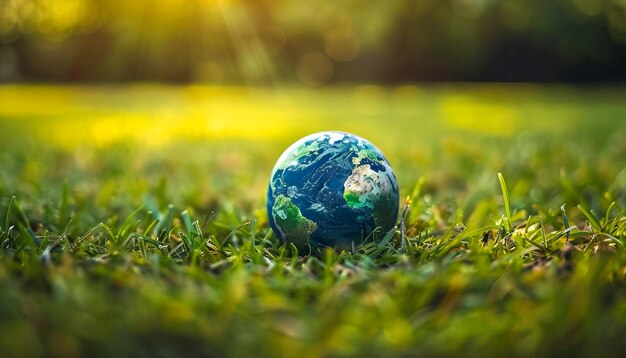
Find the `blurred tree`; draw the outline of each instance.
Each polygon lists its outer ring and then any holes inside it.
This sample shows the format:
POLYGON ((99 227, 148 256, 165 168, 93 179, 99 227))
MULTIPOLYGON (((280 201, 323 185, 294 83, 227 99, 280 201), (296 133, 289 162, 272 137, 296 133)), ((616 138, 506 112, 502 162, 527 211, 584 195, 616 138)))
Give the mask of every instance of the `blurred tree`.
POLYGON ((319 85, 334 81, 393 82, 457 80, 481 81, 626 81, 626 0, 405 0, 365 3, 352 0, 319 1, 255 0, 134 0, 0 0, 0 81, 32 80, 37 81, 113 81, 144 80, 185 82, 196 81, 269 85, 275 82, 299 80, 309 85, 319 85))

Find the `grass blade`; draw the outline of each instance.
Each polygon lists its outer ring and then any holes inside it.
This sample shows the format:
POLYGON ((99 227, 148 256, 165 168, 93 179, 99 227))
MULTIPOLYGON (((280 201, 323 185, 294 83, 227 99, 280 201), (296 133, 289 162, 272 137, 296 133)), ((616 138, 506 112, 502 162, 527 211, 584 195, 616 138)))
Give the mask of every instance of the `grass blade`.
MULTIPOLYGON (((585 207, 579 204, 577 207, 583 214, 587 219, 593 227, 595 229, 598 231, 602 231, 602 226, 600 223, 599 219, 593 213, 593 212, 588 211, 585 207)), ((566 224, 566 228, 570 226, 566 224)), ((562 209, 563 211, 563 206, 562 209)))
POLYGON ((512 225, 510 208, 509 197, 507 187, 504 179, 502 174, 498 172, 498 177, 503 197, 504 206, 506 215, 505 227, 509 233, 512 229, 512 225))
POLYGON ((4 230, 6 230, 4 234, 8 237, 10 229, 9 231, 9 229, 12 212, 14 202, 16 201, 16 196, 12 196, 9 203, 7 211, 4 230))

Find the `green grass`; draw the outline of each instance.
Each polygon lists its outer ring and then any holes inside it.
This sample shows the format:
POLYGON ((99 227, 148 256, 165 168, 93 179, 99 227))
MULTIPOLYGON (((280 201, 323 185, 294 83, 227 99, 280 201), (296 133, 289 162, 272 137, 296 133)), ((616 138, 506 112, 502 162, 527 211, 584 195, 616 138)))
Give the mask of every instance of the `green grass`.
POLYGON ((483 85, 383 88, 373 86, 312 91, 298 89, 263 91, 222 88, 120 87, 0 87, 0 350, 3 356, 169 356, 173 355, 244 356, 505 356, 617 356, 626 346, 626 216, 626 105, 622 89, 577 89, 560 87, 483 85), (268 228, 264 197, 271 167, 287 145, 304 134, 325 129, 347 130, 366 137, 382 149, 396 171, 405 203, 396 231, 375 233, 373 242, 348 252, 324 251, 301 257, 293 248, 280 245, 268 228))

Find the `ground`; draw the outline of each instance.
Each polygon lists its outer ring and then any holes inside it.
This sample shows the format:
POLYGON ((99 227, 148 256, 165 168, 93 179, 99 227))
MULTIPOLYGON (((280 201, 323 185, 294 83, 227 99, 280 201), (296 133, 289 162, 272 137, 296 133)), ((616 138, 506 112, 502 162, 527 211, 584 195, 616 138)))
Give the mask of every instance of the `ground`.
POLYGON ((129 86, 1 86, 0 91, 0 344, 4 356, 163 356, 178 355, 333 356, 446 355, 487 356, 617 356, 626 346, 622 337, 626 334, 626 219, 622 213, 626 202, 626 91, 618 88, 580 88, 530 85, 350 86, 312 90, 297 88, 250 89, 202 86, 171 87, 141 84, 129 86), (382 149, 397 175, 401 196, 401 220, 393 231, 376 233, 372 243, 340 253, 328 250, 301 257, 293 247, 282 246, 269 230, 264 200, 272 166, 285 148, 299 137, 323 130, 345 130, 366 138, 382 149))

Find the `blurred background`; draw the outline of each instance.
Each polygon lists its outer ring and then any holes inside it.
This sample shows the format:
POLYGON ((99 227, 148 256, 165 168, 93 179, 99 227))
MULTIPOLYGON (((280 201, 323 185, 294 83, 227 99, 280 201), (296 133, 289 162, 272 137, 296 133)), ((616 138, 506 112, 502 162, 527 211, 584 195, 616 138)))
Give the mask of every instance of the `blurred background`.
POLYGON ((496 172, 504 172, 519 210, 538 202, 552 209, 584 203, 602 213, 613 200, 626 200, 626 87, 626 0, 399 0, 393 1, 173 0, 0 0, 0 157, 0 195, 16 195, 44 218, 55 213, 41 206, 43 196, 53 203, 63 196, 62 186, 68 184, 70 196, 97 203, 85 209, 85 228, 106 218, 113 201, 121 212, 146 204, 145 194, 157 189, 164 208, 170 203, 207 212, 232 207, 246 208, 248 213, 263 207, 268 176, 276 159, 288 145, 304 135, 325 130, 342 130, 363 136, 379 146, 396 169, 403 196, 409 194, 420 177, 426 175, 426 190, 440 203, 451 197, 450 213, 460 207, 477 225, 492 222, 498 209, 496 172), (492 203, 470 215, 485 196, 492 203))
POLYGON ((280 82, 317 86, 332 83, 393 83, 443 81, 617 82, 626 80, 626 0, 407 0, 366 2, 350 0, 317 1, 253 0, 0 0, 0 82, 113 82, 142 81, 226 84, 270 86, 280 82))

